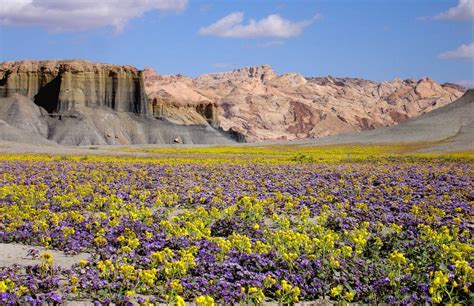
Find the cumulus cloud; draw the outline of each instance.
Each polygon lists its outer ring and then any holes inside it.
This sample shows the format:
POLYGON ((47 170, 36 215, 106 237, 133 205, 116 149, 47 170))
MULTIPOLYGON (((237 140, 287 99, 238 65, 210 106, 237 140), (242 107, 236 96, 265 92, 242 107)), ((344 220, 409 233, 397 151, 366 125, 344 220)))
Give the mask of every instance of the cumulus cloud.
POLYGON ((278 37, 285 38, 299 36, 305 28, 309 26, 315 21, 320 18, 319 14, 308 20, 294 22, 283 18, 277 14, 273 14, 257 21, 252 19, 246 24, 243 23, 244 19, 244 12, 235 12, 226 16, 214 23, 206 27, 201 28, 198 32, 201 35, 217 36, 222 37, 245 38, 270 37, 278 37))
POLYGON ((450 59, 455 58, 470 59, 474 59, 474 43, 470 43, 472 44, 463 44, 455 50, 447 51, 442 53, 437 56, 441 59, 450 59))
POLYGON ((459 0, 457 6, 451 8, 444 12, 432 17, 421 17, 421 19, 425 20, 429 19, 440 20, 466 21, 474 21, 474 0, 459 0))
POLYGON ((148 11, 156 10, 165 11, 180 11, 185 9, 187 5, 187 0, 3 0, 0 9, 0 25, 9 26, 27 25, 28 26, 42 26, 53 31, 79 31, 108 26, 113 27, 115 31, 120 32, 130 19, 139 17, 148 11))

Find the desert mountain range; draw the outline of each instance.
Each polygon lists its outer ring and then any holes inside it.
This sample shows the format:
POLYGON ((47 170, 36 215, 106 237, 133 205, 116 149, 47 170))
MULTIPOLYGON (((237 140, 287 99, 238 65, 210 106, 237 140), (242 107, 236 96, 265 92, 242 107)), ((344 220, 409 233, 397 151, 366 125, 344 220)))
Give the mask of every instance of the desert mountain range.
POLYGON ((185 109, 192 105, 211 105, 217 112, 218 124, 225 130, 231 129, 244 135, 249 142, 264 140, 285 140, 315 138, 342 133, 368 130, 398 124, 410 118, 430 111, 453 102, 465 92, 465 88, 451 83, 440 84, 429 78, 385 81, 380 83, 356 78, 312 77, 308 78, 296 73, 277 75, 269 65, 236 69, 230 72, 207 74, 192 78, 180 75, 164 76, 149 68, 144 68, 145 88, 150 101, 155 101, 169 109, 167 116, 171 121, 182 124, 195 122, 191 115, 184 119, 174 107, 185 109))
POLYGON ((21 61, 0 63, 0 138, 4 140, 69 145, 133 144, 154 143, 224 144, 236 141, 287 140, 315 138, 343 133, 370 130, 393 125, 451 103, 463 95, 466 89, 460 86, 448 83, 440 84, 429 78, 417 80, 394 80, 380 83, 356 78, 307 77, 294 73, 278 75, 268 65, 241 68, 228 72, 207 74, 194 78, 178 75, 161 75, 149 68, 142 70, 129 66, 111 65, 75 60, 53 61, 21 61))

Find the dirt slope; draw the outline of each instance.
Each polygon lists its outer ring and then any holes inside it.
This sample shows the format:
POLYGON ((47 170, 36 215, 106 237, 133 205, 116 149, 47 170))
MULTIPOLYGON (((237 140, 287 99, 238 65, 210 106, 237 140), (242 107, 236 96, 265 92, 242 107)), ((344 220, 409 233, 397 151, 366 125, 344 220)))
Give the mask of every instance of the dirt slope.
POLYGON ((450 104, 415 118, 413 118, 399 125, 366 132, 339 135, 322 138, 316 141, 308 141, 305 143, 318 144, 346 144, 350 143, 365 144, 384 144, 407 143, 427 143, 427 148, 420 151, 423 152, 474 151, 474 89, 469 89, 461 98, 450 104))

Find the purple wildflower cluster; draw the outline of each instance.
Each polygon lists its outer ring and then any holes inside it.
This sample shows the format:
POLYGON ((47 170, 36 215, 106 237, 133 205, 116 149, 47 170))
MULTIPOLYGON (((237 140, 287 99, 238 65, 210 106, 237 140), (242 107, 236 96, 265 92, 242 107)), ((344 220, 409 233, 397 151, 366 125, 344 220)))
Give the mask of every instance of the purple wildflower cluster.
POLYGON ((165 301, 179 304, 180 298, 191 300, 206 295, 226 304, 244 302, 258 304, 265 299, 286 303, 325 298, 342 302, 406 304, 439 303, 469 303, 474 275, 473 265, 472 204, 474 197, 472 167, 470 163, 439 162, 323 164, 219 163, 170 163, 59 161, 3 161, 4 178, 1 183, 0 201, 0 242, 43 246, 70 253, 87 252, 92 255, 69 269, 61 269, 47 258, 35 266, 0 267, 0 304, 17 303, 49 303, 82 299, 115 303, 165 301))

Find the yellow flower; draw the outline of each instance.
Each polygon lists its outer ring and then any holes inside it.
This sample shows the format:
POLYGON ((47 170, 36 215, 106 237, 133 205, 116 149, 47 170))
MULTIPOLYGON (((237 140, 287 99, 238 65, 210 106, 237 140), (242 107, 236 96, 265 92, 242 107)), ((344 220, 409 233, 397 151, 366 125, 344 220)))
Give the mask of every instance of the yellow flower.
MULTIPOLYGON (((248 294, 249 298, 257 302, 257 304, 260 304, 263 300, 265 297, 264 293, 263 292, 260 288, 254 287, 250 287, 248 290, 248 294)), ((245 293, 245 288, 244 291, 245 293)))
POLYGON ((469 288, 465 285, 463 286, 463 290, 466 294, 467 293, 469 292, 469 288))
POLYGON ((341 249, 341 251, 344 257, 348 257, 352 256, 352 248, 349 246, 343 246, 341 249))
POLYGON ((330 266, 333 268, 339 268, 340 266, 340 265, 339 261, 332 257, 330 259, 330 266))
POLYGON ((97 246, 103 246, 107 244, 107 239, 101 236, 97 236, 99 237, 94 238, 94 241, 97 246))
POLYGON ((206 295, 202 295, 198 297, 195 300, 198 306, 213 306, 215 305, 214 300, 212 297, 206 295))
POLYGON ((29 290, 26 286, 20 285, 18 288, 17 294, 21 296, 22 295, 28 292, 29 290))
POLYGON ((404 254, 396 250, 390 254, 389 259, 392 262, 398 265, 405 265, 407 262, 406 257, 405 259, 404 254))
POLYGON ((343 290, 343 286, 341 285, 337 285, 339 286, 334 287, 330 290, 330 294, 332 297, 336 297, 340 295, 341 294, 343 290))
POLYGON ((178 306, 185 306, 186 304, 184 300, 181 296, 177 295, 176 298, 175 305, 178 306))
POLYGON ((272 287, 276 282, 276 280, 269 274, 264 280, 264 287, 272 287))
POLYGON ((81 267, 83 267, 87 266, 89 262, 88 261, 84 259, 80 259, 79 263, 81 267))
POLYGON ((147 270, 139 271, 139 276, 140 280, 149 286, 151 286, 153 285, 156 278, 157 269, 153 268, 149 270, 147 270))
POLYGON ((131 279, 134 277, 132 277, 135 270, 134 266, 127 264, 123 264, 119 269, 123 275, 124 279, 131 279))
POLYGON ((52 266, 54 261, 53 255, 49 253, 43 253, 40 258, 43 264, 48 266, 52 266))
POLYGON ((76 276, 72 275, 69 277, 71 283, 73 284, 77 284, 79 280, 76 276))
POLYGON ((286 280, 282 280, 281 282, 281 286, 283 291, 286 292, 290 291, 292 287, 288 283, 286 280))
POLYGON ((343 297, 344 297, 344 299, 350 302, 354 299, 355 295, 353 292, 349 291, 345 293, 343 297))
POLYGON ((175 279, 171 281, 170 286, 174 291, 180 293, 178 292, 182 292, 183 288, 183 286, 181 285, 179 280, 175 279))
POLYGON ((254 287, 250 287, 248 290, 248 293, 251 294, 257 292, 258 292, 258 288, 254 287))
POLYGON ((2 293, 6 292, 8 288, 4 281, 0 281, 0 293, 2 293))
POLYGON ((297 286, 296 285, 293 289, 293 293, 295 296, 299 296, 301 293, 301 291, 299 287, 297 286))

